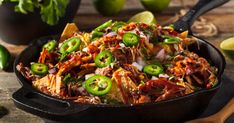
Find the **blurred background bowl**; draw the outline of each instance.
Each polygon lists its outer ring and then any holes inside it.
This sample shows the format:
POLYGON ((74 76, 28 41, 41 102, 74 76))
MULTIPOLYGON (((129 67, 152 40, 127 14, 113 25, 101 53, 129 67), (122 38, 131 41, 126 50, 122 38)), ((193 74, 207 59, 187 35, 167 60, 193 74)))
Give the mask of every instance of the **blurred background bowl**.
POLYGON ((81 0, 70 0, 70 2, 67 7, 64 17, 60 18, 59 23, 53 26, 51 26, 43 22, 42 23, 40 12, 38 11, 32 12, 34 13, 29 13, 26 15, 20 13, 16 13, 14 10, 14 4, 10 3, 5 3, 1 6, 0 7, 0 38, 4 41, 8 43, 15 44, 26 44, 30 43, 30 41, 39 37, 49 35, 54 35, 62 32, 63 29, 66 24, 67 23, 72 22, 76 14, 79 7, 80 3, 81 0))

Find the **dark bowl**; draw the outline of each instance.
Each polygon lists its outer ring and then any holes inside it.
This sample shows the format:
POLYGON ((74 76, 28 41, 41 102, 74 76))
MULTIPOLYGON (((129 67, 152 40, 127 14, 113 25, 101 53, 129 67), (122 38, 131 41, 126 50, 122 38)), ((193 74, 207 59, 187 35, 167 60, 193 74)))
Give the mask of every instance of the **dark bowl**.
POLYGON ((15 73, 18 79, 22 86, 23 87, 13 94, 13 99, 16 106, 21 109, 25 111, 33 114, 45 119, 49 121, 65 123, 86 122, 115 123, 126 122, 145 122, 149 123, 153 122, 164 123, 173 123, 182 122, 188 120, 193 119, 197 117, 205 110, 209 103, 211 99, 215 94, 221 85, 221 76, 224 70, 225 66, 225 60, 223 56, 220 51, 206 41, 199 39, 198 43, 195 43, 189 46, 189 50, 197 53, 201 56, 206 58, 213 65, 219 69, 217 74, 218 80, 218 84, 214 87, 210 89, 204 89, 185 96, 159 102, 136 105, 100 105, 80 104, 71 102, 66 100, 62 100, 42 93, 38 91, 31 86, 31 82, 26 80, 16 69, 16 65, 21 62, 24 64, 28 64, 32 61, 36 61, 40 53, 41 48, 45 42, 46 43, 48 39, 52 39, 57 37, 45 37, 37 40, 33 43, 27 48, 17 57, 15 61, 14 66, 15 73))
POLYGON ((80 3, 81 0, 70 0, 70 2, 67 7, 65 15, 60 19, 59 23, 53 26, 51 26, 47 24, 41 20, 41 16, 38 10, 36 10, 32 13, 28 13, 27 15, 19 13, 14 12, 14 8, 15 4, 11 3, 4 3, 4 4, 0 6, 0 37, 3 41, 14 44, 28 44, 34 39, 36 39, 43 36, 49 35, 60 34, 64 28, 67 23, 72 22, 76 14, 79 7, 80 3))

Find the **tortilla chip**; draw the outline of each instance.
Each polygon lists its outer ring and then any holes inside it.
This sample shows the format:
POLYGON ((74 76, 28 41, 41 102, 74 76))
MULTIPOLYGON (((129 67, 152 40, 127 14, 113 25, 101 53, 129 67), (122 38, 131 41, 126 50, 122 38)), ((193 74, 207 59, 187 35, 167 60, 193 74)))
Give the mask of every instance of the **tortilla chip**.
POLYGON ((73 36, 74 33, 79 31, 79 30, 75 23, 68 23, 65 28, 60 38, 60 42, 62 42, 69 38, 73 36))

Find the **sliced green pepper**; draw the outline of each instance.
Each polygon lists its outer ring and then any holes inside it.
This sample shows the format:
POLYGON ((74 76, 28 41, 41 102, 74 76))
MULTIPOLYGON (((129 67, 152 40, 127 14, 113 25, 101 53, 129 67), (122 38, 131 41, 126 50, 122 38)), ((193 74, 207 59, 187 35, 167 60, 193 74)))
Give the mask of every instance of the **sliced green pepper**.
POLYGON ((65 41, 62 45, 60 49, 60 53, 64 54, 65 53, 70 53, 77 50, 80 46, 81 42, 79 38, 78 37, 75 37, 71 38, 65 41))
POLYGON ((92 34, 92 40, 96 39, 97 38, 101 37, 105 34, 103 32, 93 31, 92 34))
POLYGON ((67 57, 68 53, 62 53, 59 58, 59 61, 61 61, 66 58, 66 55, 67 57))
POLYGON ((53 41, 50 41, 43 46, 43 48, 44 48, 48 49, 46 50, 50 52, 54 50, 56 46, 57 42, 55 40, 51 40, 53 41))
POLYGON ((11 56, 9 52, 4 46, 0 45, 0 70, 6 70, 8 67, 10 62, 11 56))
POLYGON ((125 22, 116 22, 112 27, 112 31, 117 32, 119 28, 120 28, 126 24, 125 22))
POLYGON ((96 31, 101 31, 105 29, 111 25, 112 24, 112 20, 110 20, 106 22, 99 26, 95 29, 93 30, 96 31))
POLYGON ((123 42, 126 46, 130 47, 138 44, 140 39, 139 40, 139 36, 133 33, 125 33, 123 36, 123 42))
POLYGON ((69 82, 71 79, 71 74, 66 74, 68 75, 65 75, 62 81, 64 84, 70 83, 69 82))
POLYGON ((40 63, 35 63, 31 65, 31 70, 34 74, 42 76, 48 73, 48 66, 44 64, 40 63))
POLYGON ((163 67, 159 64, 151 64, 144 66, 143 70, 146 74, 154 76, 158 76, 159 74, 163 73, 163 67))
POLYGON ((163 27, 163 29, 167 29, 170 28, 174 29, 174 24, 170 24, 168 25, 163 27))
POLYGON ((175 28, 174 24, 169 24, 168 26, 174 29, 175 28))
POLYGON ((156 29, 155 26, 152 25, 147 28, 140 28, 141 31, 144 31, 142 32, 146 34, 150 37, 149 38, 150 43, 157 44, 158 42, 158 36, 154 33, 156 29))
POLYGON ((110 65, 113 60, 113 57, 111 52, 109 51, 104 51, 100 53, 99 53, 94 60, 95 63, 97 67, 102 68, 107 66, 110 65))
POLYGON ((180 43, 180 39, 174 37, 163 35, 162 36, 163 40, 164 38, 164 43, 167 44, 175 44, 180 43))
POLYGON ((84 82, 84 85, 87 91, 91 94, 97 96, 102 96, 106 94, 110 91, 112 87, 112 83, 111 79, 105 76, 98 75, 94 75, 96 76, 93 76, 88 79, 84 82))

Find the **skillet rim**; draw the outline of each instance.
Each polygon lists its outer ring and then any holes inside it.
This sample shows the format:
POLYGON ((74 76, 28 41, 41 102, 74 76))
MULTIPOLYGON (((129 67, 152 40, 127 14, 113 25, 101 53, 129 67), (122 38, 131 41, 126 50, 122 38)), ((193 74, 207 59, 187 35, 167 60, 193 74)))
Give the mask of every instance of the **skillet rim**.
MULTIPOLYGON (((75 105, 86 106, 89 108, 94 107, 99 108, 97 107, 108 108, 124 108, 122 107, 128 108, 143 107, 147 106, 158 105, 166 103, 174 102, 180 100, 186 99, 187 98, 199 96, 201 94, 211 92, 216 90, 220 88, 222 84, 221 78, 224 72, 225 67, 226 65, 226 61, 223 55, 220 50, 213 45, 207 41, 203 39, 193 35, 188 35, 198 39, 198 42, 201 42, 210 46, 218 53, 221 61, 222 62, 220 71, 219 69, 218 71, 217 78, 218 83, 216 86, 209 89, 202 89, 192 93, 182 96, 166 100, 157 102, 144 103, 140 104, 97 104, 88 104, 76 103, 69 100, 63 99, 49 95, 39 91, 34 88, 27 82, 30 82, 26 80, 16 68, 16 65, 19 63, 22 56, 26 52, 32 47, 41 44, 41 42, 45 41, 46 42, 50 39, 58 39, 59 36, 57 35, 50 35, 52 36, 47 36, 41 37, 32 41, 32 43, 28 45, 28 47, 23 50, 16 58, 14 62, 13 69, 18 81, 21 85, 23 89, 29 89, 29 91, 38 93, 42 96, 43 96, 49 99, 52 99, 60 101, 64 101, 70 104, 75 105)), ((74 107, 74 111, 76 108, 77 107, 74 107)))

